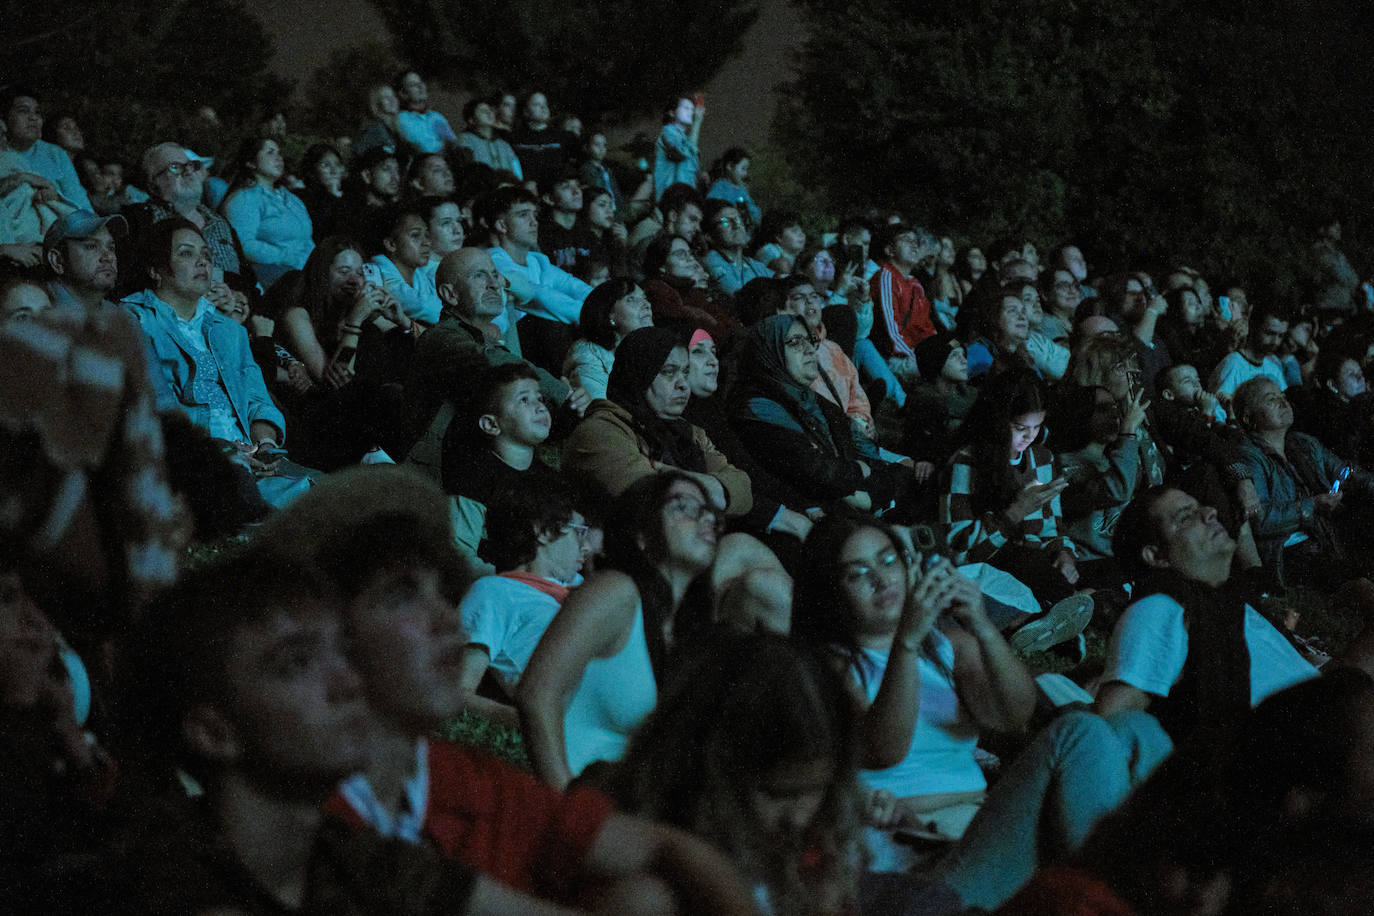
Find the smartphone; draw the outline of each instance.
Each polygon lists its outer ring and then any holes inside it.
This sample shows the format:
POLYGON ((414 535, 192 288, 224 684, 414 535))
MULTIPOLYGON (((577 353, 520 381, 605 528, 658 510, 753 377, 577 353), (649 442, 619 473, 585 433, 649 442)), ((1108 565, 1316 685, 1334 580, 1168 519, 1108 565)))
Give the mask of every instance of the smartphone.
POLYGON ((1329 489, 1329 493, 1334 494, 1339 493, 1343 482, 1347 479, 1351 472, 1351 468, 1347 466, 1342 469, 1329 489))
POLYGON ((224 272, 223 268, 217 265, 211 265, 211 283, 215 284, 223 282, 224 278, 224 272))
POLYGON ((1229 321, 1233 319, 1230 303, 1230 297, 1224 296, 1219 296, 1217 301, 1220 314, 1223 319, 1229 321))
POLYGON ((288 451, 286 448, 278 446, 261 446, 255 450, 255 456, 261 459, 277 459, 287 457, 288 451))
POLYGON ((862 245, 847 245, 845 248, 846 256, 849 264, 855 265, 859 270, 863 270, 865 260, 862 245))
POLYGON ((700 91, 695 94, 693 101, 697 110, 704 112, 705 106, 705 93, 700 91))
POLYGON ((383 282, 379 268, 374 264, 366 262, 363 266, 363 274, 365 282, 374 284, 379 287, 383 287, 383 282))

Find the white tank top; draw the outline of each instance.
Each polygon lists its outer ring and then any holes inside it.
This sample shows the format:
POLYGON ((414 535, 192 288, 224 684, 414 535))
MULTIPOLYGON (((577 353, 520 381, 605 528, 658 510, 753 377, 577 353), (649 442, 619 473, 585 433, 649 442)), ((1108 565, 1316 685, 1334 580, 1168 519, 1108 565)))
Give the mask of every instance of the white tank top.
POLYGON ((642 608, 636 608, 632 630, 625 646, 612 657, 594 659, 589 663, 565 715, 564 730, 566 753, 571 773, 575 778, 590 763, 597 760, 619 760, 623 755, 631 734, 656 706, 656 683, 646 642, 642 608))

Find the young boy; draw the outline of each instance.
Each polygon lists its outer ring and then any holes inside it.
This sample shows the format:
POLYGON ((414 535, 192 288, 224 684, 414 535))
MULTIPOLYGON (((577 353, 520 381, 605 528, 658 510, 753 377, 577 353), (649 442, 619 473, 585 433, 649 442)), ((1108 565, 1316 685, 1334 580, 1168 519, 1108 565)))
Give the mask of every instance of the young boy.
POLYGON ((552 486, 565 486, 560 475, 537 458, 536 450, 550 435, 552 416, 541 394, 539 376, 525 363, 510 363, 486 369, 473 381, 467 411, 461 411, 444 436, 441 451, 441 477, 444 489, 454 497, 454 536, 461 552, 470 558, 470 569, 481 575, 498 571, 489 564, 476 559, 489 507, 516 489, 540 492, 552 486))

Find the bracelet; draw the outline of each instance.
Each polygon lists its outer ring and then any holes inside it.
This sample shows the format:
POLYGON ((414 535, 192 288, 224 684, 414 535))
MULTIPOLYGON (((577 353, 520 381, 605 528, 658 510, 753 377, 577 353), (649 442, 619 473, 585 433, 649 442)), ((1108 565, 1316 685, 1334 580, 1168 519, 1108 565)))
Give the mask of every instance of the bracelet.
POLYGON ((357 335, 361 335, 363 329, 359 326, 349 325, 346 324, 341 327, 342 334, 346 335, 350 334, 357 335))

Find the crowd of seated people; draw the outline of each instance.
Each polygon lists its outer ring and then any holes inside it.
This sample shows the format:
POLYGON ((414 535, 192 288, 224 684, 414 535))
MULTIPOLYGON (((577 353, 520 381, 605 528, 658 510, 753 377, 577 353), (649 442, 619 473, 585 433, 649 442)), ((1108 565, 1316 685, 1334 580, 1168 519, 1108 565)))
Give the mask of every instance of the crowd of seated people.
POLYGON ((733 145, 704 173, 701 99, 673 98, 651 162, 631 166, 542 91, 472 98, 458 123, 432 107, 423 74, 410 70, 359 95, 360 121, 331 138, 288 138, 279 123, 243 138, 220 136, 218 163, 171 134, 144 149, 89 153, 75 116, 44 117, 43 92, 13 84, 0 98, 0 648, 0 881, 28 911, 544 913, 1055 913, 1091 893, 1106 913, 1164 913, 1191 894, 1219 913, 1290 912, 1358 885, 1370 854, 1313 845, 1314 836, 1374 828, 1368 736, 1374 686, 1374 569, 1364 545, 1374 524, 1374 316, 1328 222, 1311 256, 1342 283, 1267 297, 1252 278, 1207 277, 1192 266, 1141 259, 1094 270, 1091 240, 978 239, 891 210, 799 215, 748 189, 750 153, 733 145), (441 737, 460 715, 523 739, 525 770, 441 737), (1298 632, 1305 601, 1322 605, 1336 643, 1298 632), (1177 826, 1141 859, 1126 835, 1177 826))

